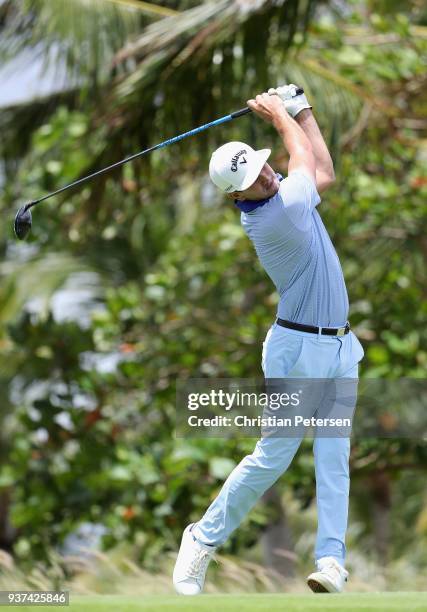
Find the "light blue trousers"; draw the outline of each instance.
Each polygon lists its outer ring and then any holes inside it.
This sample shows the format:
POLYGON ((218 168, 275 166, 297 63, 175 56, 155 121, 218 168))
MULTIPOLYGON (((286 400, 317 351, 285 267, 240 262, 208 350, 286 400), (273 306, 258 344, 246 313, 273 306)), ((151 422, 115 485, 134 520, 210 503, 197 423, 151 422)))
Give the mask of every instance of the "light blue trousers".
MULTIPOLYGON (((262 437, 256 444, 253 452, 242 459, 230 474, 217 497, 211 504, 202 518, 193 528, 195 538, 205 544, 217 546, 223 544, 266 490, 287 470, 301 442, 301 437, 262 437)), ((362 346, 353 332, 341 337, 307 333, 284 328, 274 323, 268 332, 263 346, 262 367, 266 379, 293 378, 327 379, 336 378, 358 379, 358 364, 364 354, 362 346)), ((315 462, 316 492, 318 519, 318 526, 315 550, 315 560, 329 555, 343 565, 346 551, 345 540, 348 514, 350 437, 316 437, 313 446, 315 462)))

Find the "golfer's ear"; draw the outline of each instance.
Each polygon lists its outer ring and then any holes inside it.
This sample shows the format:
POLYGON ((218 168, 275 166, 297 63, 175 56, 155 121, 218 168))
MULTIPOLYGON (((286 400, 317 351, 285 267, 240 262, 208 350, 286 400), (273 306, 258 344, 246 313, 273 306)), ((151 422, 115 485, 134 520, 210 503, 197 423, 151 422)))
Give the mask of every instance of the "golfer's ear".
POLYGON ((228 193, 225 195, 229 198, 235 200, 233 199, 238 199, 239 196, 239 192, 237 191, 233 191, 235 192, 228 193))

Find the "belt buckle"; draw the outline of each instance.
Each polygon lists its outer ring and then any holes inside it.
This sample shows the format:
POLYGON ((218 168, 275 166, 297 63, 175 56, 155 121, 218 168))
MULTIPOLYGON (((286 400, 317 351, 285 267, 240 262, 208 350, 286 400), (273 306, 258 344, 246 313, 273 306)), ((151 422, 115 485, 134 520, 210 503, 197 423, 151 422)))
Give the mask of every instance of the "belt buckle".
POLYGON ((337 336, 343 336, 345 335, 346 327, 341 327, 339 328, 338 328, 337 332, 337 336))

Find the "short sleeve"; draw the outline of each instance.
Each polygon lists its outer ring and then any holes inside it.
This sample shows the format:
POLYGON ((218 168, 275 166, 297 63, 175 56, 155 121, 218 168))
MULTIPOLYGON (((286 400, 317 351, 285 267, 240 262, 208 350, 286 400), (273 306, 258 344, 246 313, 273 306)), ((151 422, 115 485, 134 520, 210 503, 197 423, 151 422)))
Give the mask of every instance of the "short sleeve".
POLYGON ((280 183, 279 193, 282 199, 285 212, 294 224, 298 225, 311 215, 315 207, 319 204, 321 200, 314 182, 308 175, 298 169, 292 173, 280 183))

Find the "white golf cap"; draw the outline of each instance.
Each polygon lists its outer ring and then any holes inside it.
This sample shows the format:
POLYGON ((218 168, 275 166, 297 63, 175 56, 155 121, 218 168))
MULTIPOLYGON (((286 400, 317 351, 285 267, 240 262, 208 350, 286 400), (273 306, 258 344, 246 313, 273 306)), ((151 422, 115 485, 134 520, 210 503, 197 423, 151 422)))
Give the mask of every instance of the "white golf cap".
POLYGON ((245 143, 237 141, 233 141, 227 143, 220 147, 212 154, 209 166, 209 171, 210 177, 213 182, 218 188, 227 193, 244 190, 251 186, 257 179, 264 165, 271 153, 271 149, 264 149, 257 151, 245 143))

